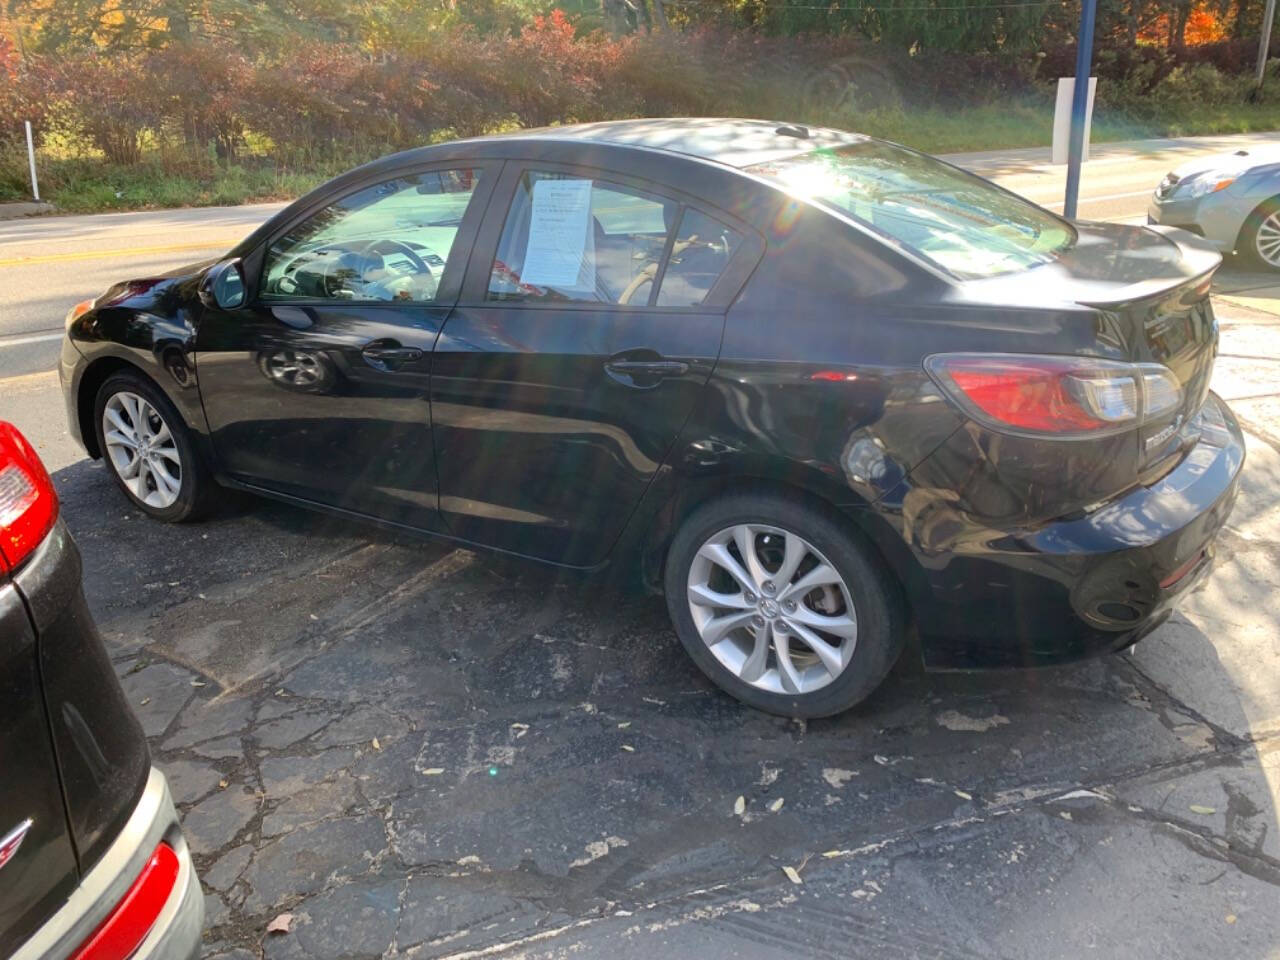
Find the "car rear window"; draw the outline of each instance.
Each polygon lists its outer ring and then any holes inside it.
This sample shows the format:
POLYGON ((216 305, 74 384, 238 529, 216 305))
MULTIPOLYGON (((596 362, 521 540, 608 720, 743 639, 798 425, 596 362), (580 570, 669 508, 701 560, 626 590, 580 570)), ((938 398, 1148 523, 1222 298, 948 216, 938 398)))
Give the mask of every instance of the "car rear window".
POLYGON ((981 179, 922 154, 887 143, 867 142, 748 167, 746 171, 777 181, 791 193, 834 208, 862 222, 887 239, 962 279, 982 278, 1023 270, 1051 261, 1075 242, 1075 230, 1064 220, 981 179))

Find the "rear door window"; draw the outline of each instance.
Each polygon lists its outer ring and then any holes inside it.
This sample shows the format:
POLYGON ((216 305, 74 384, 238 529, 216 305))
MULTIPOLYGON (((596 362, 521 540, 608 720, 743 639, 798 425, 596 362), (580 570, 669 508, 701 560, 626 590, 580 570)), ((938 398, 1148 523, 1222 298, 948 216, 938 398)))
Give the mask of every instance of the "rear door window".
POLYGON ((517 185, 490 274, 487 296, 490 301, 577 302, 631 306, 696 306, 702 303, 736 248, 737 234, 705 214, 672 200, 629 186, 575 174, 534 170, 526 172, 517 185))

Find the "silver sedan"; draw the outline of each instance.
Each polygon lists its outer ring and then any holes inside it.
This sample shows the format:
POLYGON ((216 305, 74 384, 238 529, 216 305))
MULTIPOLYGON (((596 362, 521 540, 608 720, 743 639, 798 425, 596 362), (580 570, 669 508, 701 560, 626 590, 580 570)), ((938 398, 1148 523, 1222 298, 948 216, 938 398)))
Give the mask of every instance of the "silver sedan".
POLYGON ((1235 252, 1253 259, 1266 268, 1280 271, 1280 146, 1241 150, 1192 160, 1166 175, 1155 191, 1148 208, 1148 223, 1179 227, 1202 236, 1223 252, 1235 252))

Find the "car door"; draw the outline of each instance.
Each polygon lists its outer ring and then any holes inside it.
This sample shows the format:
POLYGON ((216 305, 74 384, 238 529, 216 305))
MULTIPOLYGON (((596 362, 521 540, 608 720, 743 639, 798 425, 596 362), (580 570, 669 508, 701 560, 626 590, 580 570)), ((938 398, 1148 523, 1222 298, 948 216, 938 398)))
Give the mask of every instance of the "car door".
POLYGON ((432 348, 457 293, 461 274, 498 164, 454 164, 407 172, 360 187, 286 227, 266 245, 260 266, 247 281, 256 290, 242 309, 205 308, 196 333, 196 371, 212 443, 222 471, 244 484, 428 530, 439 523, 428 392, 432 348))
POLYGON ((608 172, 544 163, 508 163, 476 245, 461 300, 444 326, 434 354, 431 396, 442 515, 450 531, 468 540, 565 564, 587 566, 603 561, 695 404, 717 358, 727 306, 760 255, 764 242, 728 217, 682 200, 675 192, 608 172))

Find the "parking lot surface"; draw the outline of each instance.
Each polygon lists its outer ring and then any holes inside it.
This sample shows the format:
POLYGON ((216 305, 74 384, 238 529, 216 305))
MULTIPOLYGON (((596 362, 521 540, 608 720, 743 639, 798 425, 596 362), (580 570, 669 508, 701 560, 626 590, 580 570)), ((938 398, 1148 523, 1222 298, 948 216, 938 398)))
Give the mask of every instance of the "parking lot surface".
POLYGON ((1280 921, 1280 286, 1236 269, 1218 281, 1222 344, 1215 383, 1250 432, 1243 488, 1210 576, 1135 653, 1037 672, 924 675, 908 652, 879 693, 849 715, 804 724, 758 714, 715 691, 684 656, 660 601, 232 494, 212 520, 185 526, 159 526, 129 508, 103 469, 69 445, 51 373, 0 381, 0 415, 28 432, 51 467, 68 522, 84 554, 86 592, 127 690, 174 792, 207 894, 206 957, 831 957, 1276 956, 1280 921))

